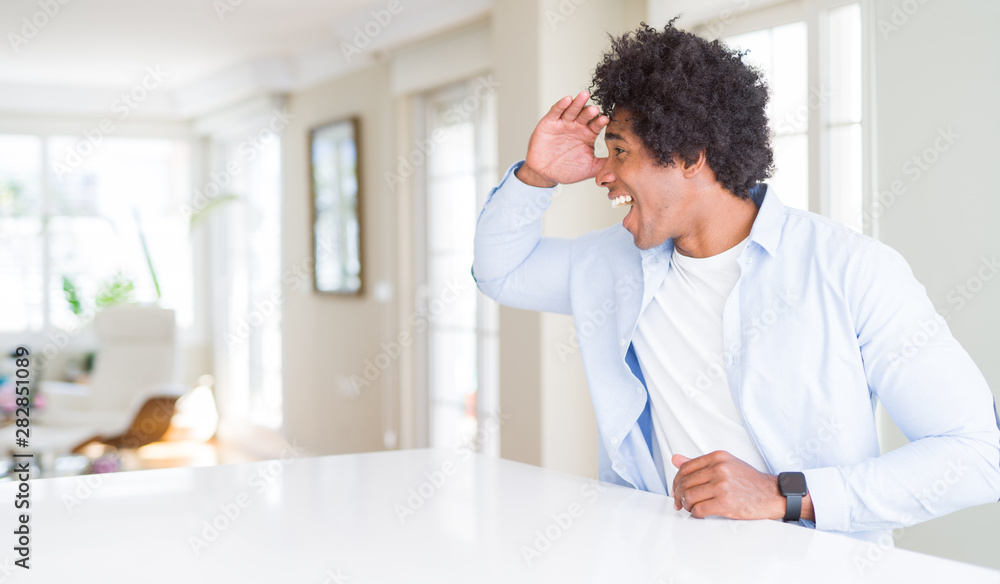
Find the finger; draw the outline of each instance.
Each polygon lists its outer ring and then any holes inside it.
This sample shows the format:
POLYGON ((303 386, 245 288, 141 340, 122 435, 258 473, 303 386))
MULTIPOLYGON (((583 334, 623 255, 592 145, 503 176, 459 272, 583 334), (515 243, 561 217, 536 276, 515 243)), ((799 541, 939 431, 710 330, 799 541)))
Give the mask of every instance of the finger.
POLYGON ((583 109, 589 97, 589 93, 586 91, 581 91, 576 97, 565 111, 561 114, 561 119, 565 121, 574 121, 583 109))
POLYGON ((709 454, 686 460, 678 468, 678 475, 683 476, 714 465, 721 461, 720 457, 714 453, 709 454))
POLYGON ((690 512, 694 506, 700 502, 715 498, 717 493, 716 484, 711 481, 686 484, 682 481, 673 492, 675 510, 680 510, 682 507, 690 512))
POLYGON ((691 506, 690 512, 692 517, 699 518, 703 518, 716 515, 721 516, 726 516, 721 508, 718 499, 711 498, 700 502, 691 506))
POLYGON ((554 121, 559 119, 568 106, 572 103, 572 96, 565 96, 554 104, 553 105, 543 118, 554 121))
POLYGON ((701 469, 676 481, 676 492, 686 494, 688 490, 703 485, 711 483, 718 477, 714 471, 712 467, 701 469))
POLYGON ((604 115, 598 115, 587 123, 589 129, 591 129, 595 134, 599 134, 602 128, 608 125, 610 120, 608 116, 604 115))
MULTIPOLYGON (((715 457, 710 454, 686 460, 678 467, 678 471, 674 478, 673 484, 676 487, 681 479, 689 474, 712 465, 715 457)), ((672 462, 675 460, 672 456, 672 462)))
MULTIPOLYGON (((687 475, 683 476, 679 473, 675 475, 671 492, 674 498, 675 509, 680 509, 683 504, 688 489, 696 487, 712 482, 715 478, 715 474, 711 467, 707 467, 696 470, 687 475)), ((692 461, 680 456, 686 460, 681 466, 684 467, 692 461)))
MULTIPOLYGON (((690 460, 692 460, 682 455, 676 454, 671 457, 671 462, 676 468, 680 469, 683 464, 690 460)), ((672 486, 671 491, 676 491, 679 479, 682 478, 680 474, 676 473, 672 482, 672 486)))
POLYGON ((705 501, 715 498, 716 490, 714 484, 704 484, 685 489, 683 492, 683 498, 681 502, 683 508, 690 512, 694 506, 705 501))
POLYGON ((576 122, 585 125, 587 124, 600 114, 600 108, 595 105, 591 105, 587 106, 585 105, 575 119, 576 122))

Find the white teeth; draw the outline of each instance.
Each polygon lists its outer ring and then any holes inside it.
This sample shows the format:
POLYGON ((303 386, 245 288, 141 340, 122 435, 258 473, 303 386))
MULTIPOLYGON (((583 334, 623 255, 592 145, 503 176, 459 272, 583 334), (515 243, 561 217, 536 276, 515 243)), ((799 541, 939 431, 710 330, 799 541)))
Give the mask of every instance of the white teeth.
POLYGON ((625 205, 631 205, 633 201, 631 196, 626 194, 627 195, 622 195, 612 199, 612 207, 615 208, 625 205))

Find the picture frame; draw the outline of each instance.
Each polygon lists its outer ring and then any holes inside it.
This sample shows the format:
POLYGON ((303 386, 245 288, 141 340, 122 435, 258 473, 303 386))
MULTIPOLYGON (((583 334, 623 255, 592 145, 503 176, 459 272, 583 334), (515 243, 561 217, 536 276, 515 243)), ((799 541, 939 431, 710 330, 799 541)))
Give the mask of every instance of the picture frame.
POLYGON ((360 120, 356 115, 312 127, 309 132, 309 152, 313 271, 313 286, 316 293, 352 296, 363 295, 362 235, 361 220, 362 195, 360 165, 360 120))

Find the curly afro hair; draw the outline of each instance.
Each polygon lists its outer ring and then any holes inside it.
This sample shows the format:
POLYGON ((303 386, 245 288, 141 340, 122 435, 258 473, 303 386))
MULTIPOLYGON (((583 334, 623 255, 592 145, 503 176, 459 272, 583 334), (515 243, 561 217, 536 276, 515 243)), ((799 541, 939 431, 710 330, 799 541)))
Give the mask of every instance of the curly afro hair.
POLYGON ((773 155, 769 140, 770 134, 765 109, 769 96, 762 73, 742 60, 743 54, 715 41, 709 41, 674 27, 674 18, 660 31, 642 22, 639 29, 611 39, 612 46, 594 72, 590 94, 606 116, 625 109, 631 114, 633 131, 658 158, 662 166, 671 166, 675 153, 688 164, 696 162, 700 152, 705 150, 707 162, 721 185, 738 197, 748 198, 750 188, 772 175, 773 155))

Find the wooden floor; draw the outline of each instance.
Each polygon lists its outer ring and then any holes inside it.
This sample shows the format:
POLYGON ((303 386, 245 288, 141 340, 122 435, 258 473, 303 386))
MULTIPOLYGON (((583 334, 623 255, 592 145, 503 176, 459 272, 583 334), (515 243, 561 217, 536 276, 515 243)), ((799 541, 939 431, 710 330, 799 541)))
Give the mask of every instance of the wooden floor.
POLYGON ((148 444, 137 449, 116 451, 99 444, 93 444, 85 448, 83 453, 91 464, 90 472, 114 471, 117 462, 120 471, 209 466, 247 462, 261 460, 260 456, 234 444, 226 442, 214 437, 207 441, 190 439, 172 429, 161 441, 148 444), (108 462, 102 467, 100 458, 108 462))
MULTIPOLYGON (((171 439, 168 434, 163 441, 152 443, 137 449, 118 450, 96 443, 88 445, 80 454, 60 456, 43 464, 41 468, 32 465, 32 478, 48 478, 100 473, 183 467, 196 467, 257 461, 265 458, 237 446, 214 438, 209 440, 171 439)), ((0 464, 0 482, 12 480, 10 474, 13 468, 13 460, 2 460, 0 464)))
POLYGON ((208 442, 188 441, 169 441, 152 443, 133 451, 122 452, 122 470, 134 470, 215 465, 248 462, 259 459, 241 449, 212 439, 208 442))

